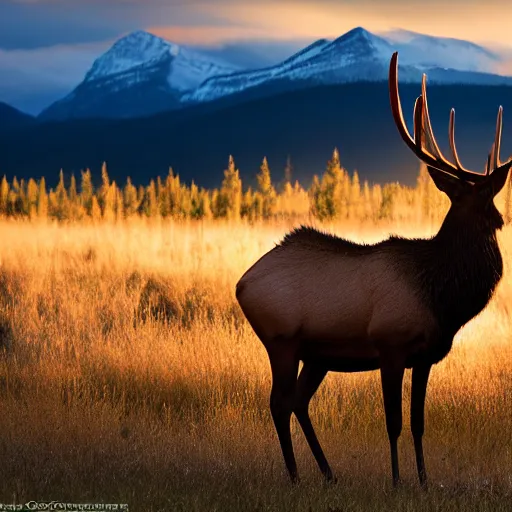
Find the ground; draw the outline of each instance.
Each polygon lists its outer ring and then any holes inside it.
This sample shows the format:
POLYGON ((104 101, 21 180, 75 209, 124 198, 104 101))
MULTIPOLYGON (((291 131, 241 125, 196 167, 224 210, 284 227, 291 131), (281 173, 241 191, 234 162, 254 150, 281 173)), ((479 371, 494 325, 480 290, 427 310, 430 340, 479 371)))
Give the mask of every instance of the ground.
MULTIPOLYGON (((116 225, 65 225, 1 221, 0 230, 0 503, 61 500, 76 502, 128 503, 133 511, 193 510, 406 511, 446 510, 511 511, 512 496, 512 274, 508 269, 512 248, 512 228, 506 228, 500 236, 506 266, 505 277, 489 307, 458 334, 451 354, 432 371, 427 397, 425 450, 431 490, 422 493, 417 482, 409 423, 410 372, 405 375, 404 430, 399 444, 403 484, 397 492, 391 488, 390 463, 378 371, 356 375, 330 374, 311 403, 312 419, 339 483, 325 486, 295 419, 292 427, 301 481, 296 487, 289 484, 269 411, 270 371, 266 353, 240 312, 234 296, 234 285, 245 270, 284 235, 290 224, 238 225, 133 221, 116 225)), ((421 236, 431 233, 435 226, 350 224, 325 228, 355 240, 376 241, 390 233, 421 236)))

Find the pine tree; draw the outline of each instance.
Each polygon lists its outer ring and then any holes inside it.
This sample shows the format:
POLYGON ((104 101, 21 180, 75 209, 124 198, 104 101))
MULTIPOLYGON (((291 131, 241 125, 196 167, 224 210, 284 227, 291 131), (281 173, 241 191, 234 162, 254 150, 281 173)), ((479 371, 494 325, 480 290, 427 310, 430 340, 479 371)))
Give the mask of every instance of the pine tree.
POLYGON ((70 184, 68 193, 70 216, 70 218, 77 220, 83 218, 83 211, 78 194, 77 189, 76 180, 74 174, 72 174, 70 180, 70 184))
POLYGON ((315 202, 314 208, 315 214, 320 220, 338 218, 341 216, 345 217, 348 211, 347 205, 349 192, 347 193, 345 182, 348 178, 345 177, 345 172, 342 168, 338 151, 336 147, 331 158, 328 162, 326 170, 318 187, 315 187, 312 197, 315 202))
POLYGON ((264 199, 260 191, 256 191, 253 195, 252 202, 252 206, 251 219, 258 220, 264 218, 264 199))
POLYGON ((181 188, 180 198, 181 200, 179 211, 179 218, 183 218, 182 219, 190 217, 193 208, 192 205, 191 195, 191 191, 186 185, 182 185, 181 188))
POLYGON ((7 179, 5 175, 4 175, 1 181, 0 186, 0 215, 6 215, 8 210, 8 200, 10 188, 7 179))
POLYGON ((87 215, 92 216, 92 209, 93 189, 91 173, 89 169, 86 169, 86 171, 82 171, 81 176, 81 187, 80 200, 82 207, 86 210, 87 215))
POLYGON ((127 218, 132 216, 137 213, 139 205, 137 195, 137 188, 133 185, 130 177, 128 177, 126 184, 124 188, 123 195, 124 210, 127 218))
POLYGON ((309 190, 310 206, 310 215, 317 218, 321 220, 323 217, 325 209, 323 202, 323 199, 320 181, 318 175, 314 174, 311 186, 309 190))
POLYGON ((13 216, 20 216, 23 212, 23 206, 21 202, 20 191, 20 185, 15 175, 13 179, 12 184, 8 197, 8 201, 7 214, 13 216))
POLYGON ((254 216, 254 195, 250 186, 243 195, 242 199, 241 210, 241 217, 246 218, 249 220, 253 220, 254 216))
POLYGON ((139 185, 137 189, 137 202, 138 206, 137 213, 140 215, 144 215, 146 203, 145 201, 146 199, 146 188, 145 188, 141 185, 139 185))
POLYGON ((145 195, 143 201, 143 211, 144 215, 150 218, 156 218, 159 212, 155 181, 152 179, 149 185, 145 191, 145 195))
POLYGON ((372 200, 372 209, 374 218, 376 221, 379 217, 382 206, 382 189, 379 184, 375 184, 372 188, 372 194, 371 192, 372 200))
POLYGON ((67 193, 65 186, 64 177, 63 171, 61 169, 59 176, 59 182, 55 191, 55 200, 56 204, 53 205, 52 215, 59 220, 69 219, 69 201, 67 193))
POLYGON ((201 210, 202 214, 201 218, 205 220, 209 220, 213 217, 213 213, 212 213, 210 196, 208 191, 202 188, 200 194, 200 198, 201 210))
POLYGON ((182 189, 179 175, 174 176, 172 168, 170 168, 169 173, 166 180, 166 185, 168 201, 168 207, 170 214, 173 218, 179 218, 182 214, 181 210, 183 201, 181 196, 182 192, 182 189))
POLYGON ((107 192, 105 196, 103 214, 103 219, 109 222, 113 222, 116 218, 117 200, 117 186, 114 180, 109 186, 107 192))
POLYGON ((170 201, 168 195, 168 190, 166 184, 164 184, 158 175, 156 187, 157 199, 159 207, 159 212, 162 218, 165 218, 171 215, 170 207, 170 201))
POLYGON ((221 213, 219 211, 219 202, 220 204, 219 195, 219 191, 218 189, 214 189, 211 194, 211 206, 212 214, 213 218, 219 218, 221 217, 221 213))
POLYGON ((14 176, 11 189, 14 193, 15 195, 19 195, 20 190, 20 186, 16 176, 14 176))
POLYGON ((365 180, 363 186, 363 203, 364 219, 369 219, 373 217, 372 205, 371 194, 368 182, 369 181, 365 180))
POLYGON ((397 183, 389 183, 383 186, 382 193, 382 199, 381 208, 379 214, 380 218, 392 220, 394 217, 396 200, 398 195, 399 187, 397 183))
POLYGON ((227 218, 231 220, 238 220, 240 217, 242 193, 242 183, 240 178, 238 169, 236 169, 234 160, 232 156, 229 157, 228 167, 224 172, 224 181, 223 179, 221 190, 218 196, 217 213, 219 217, 227 218))
POLYGON ((97 199, 95 195, 93 195, 91 202, 91 218, 94 223, 101 221, 102 213, 97 199))
POLYGON ((57 197, 55 192, 51 187, 48 193, 48 217, 51 218, 56 218, 56 213, 58 209, 58 204, 57 197))
POLYGON ((354 218, 358 219, 362 218, 363 214, 361 202, 361 190, 358 172, 354 170, 352 181, 350 193, 350 215, 354 218))
POLYGON ((28 199, 27 186, 24 179, 21 179, 20 184, 20 188, 17 200, 19 212, 22 216, 28 216, 30 208, 28 199))
POLYGON ((101 173, 102 177, 102 185, 99 191, 98 198, 98 202, 101 209, 103 218, 108 221, 112 221, 115 217, 115 195, 112 190, 111 186, 106 162, 102 163, 102 169, 101 173))
POLYGON ((34 179, 30 178, 27 185, 27 210, 28 214, 31 219, 35 218, 37 213, 38 186, 34 179))
POLYGON ((119 189, 115 186, 115 182, 112 184, 114 185, 115 193, 115 213, 116 221, 120 221, 124 219, 124 206, 123 195, 119 189))
POLYGON ((268 219, 273 216, 276 205, 276 193, 271 181, 270 171, 266 157, 265 157, 260 168, 260 173, 257 175, 258 187, 262 202, 261 207, 261 214, 264 219, 268 219))
POLYGON ((202 216, 201 204, 199 195, 199 191, 197 185, 192 181, 189 194, 190 200, 190 209, 188 215, 191 218, 196 219, 200 219, 202 216))
POLYGON ((77 200, 78 196, 77 191, 76 180, 73 172, 71 175, 70 181, 69 194, 69 200, 74 204, 77 200))
POLYGON ((283 191, 281 195, 281 203, 282 201, 281 209, 284 214, 288 214, 291 213, 292 204, 291 203, 293 199, 294 191, 293 193, 293 188, 290 182, 286 182, 283 191))
POLYGON ((37 216, 42 219, 46 219, 48 215, 48 196, 46 190, 45 178, 43 176, 39 183, 39 187, 37 201, 37 216))

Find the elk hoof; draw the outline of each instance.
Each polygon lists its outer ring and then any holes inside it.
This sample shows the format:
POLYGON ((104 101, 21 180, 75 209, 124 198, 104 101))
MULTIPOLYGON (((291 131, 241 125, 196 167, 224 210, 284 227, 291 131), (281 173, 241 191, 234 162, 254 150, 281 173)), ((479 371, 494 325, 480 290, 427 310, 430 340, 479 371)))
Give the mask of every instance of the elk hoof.
POLYGON ((290 480, 292 484, 292 485, 296 486, 296 485, 300 484, 300 479, 298 475, 299 474, 290 474, 290 480))
POLYGON ((325 485, 336 485, 338 482, 338 478, 331 473, 329 474, 324 475, 324 481, 325 485))

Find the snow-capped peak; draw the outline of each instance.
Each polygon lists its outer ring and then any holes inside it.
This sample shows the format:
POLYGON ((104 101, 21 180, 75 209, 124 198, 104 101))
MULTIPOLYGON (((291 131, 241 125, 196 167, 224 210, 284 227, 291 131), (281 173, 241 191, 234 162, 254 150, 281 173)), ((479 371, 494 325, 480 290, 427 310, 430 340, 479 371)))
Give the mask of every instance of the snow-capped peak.
POLYGON ((168 42, 161 38, 144 31, 136 31, 120 39, 105 53, 96 60, 85 78, 86 82, 97 80, 109 76, 124 72, 138 66, 160 60, 168 53, 175 55, 179 54, 179 46, 168 42))
POLYGON ((467 71, 491 73, 496 73, 502 60, 500 56, 485 48, 469 41, 451 38, 432 36, 400 29, 382 33, 383 37, 399 51, 401 60, 417 66, 447 68, 463 71, 467 71))
MULTIPOLYGON (((85 83, 107 78, 111 79, 117 75, 124 76, 136 71, 138 81, 143 77, 142 68, 147 69, 157 66, 168 66, 168 83, 174 89, 182 91, 192 89, 211 76, 236 71, 234 67, 199 52, 171 42, 150 33, 139 30, 119 39, 109 50, 96 60, 84 79, 85 83)), ((128 80, 131 84, 134 80, 128 80)))
POLYGON ((372 67, 375 60, 387 60, 393 51, 386 41, 359 27, 354 29, 333 41, 323 39, 312 44, 281 63, 271 67, 259 70, 241 72, 236 74, 214 77, 204 82, 195 90, 183 96, 183 102, 197 102, 206 101, 237 92, 266 83, 285 80, 295 83, 305 82, 314 83, 334 83, 364 79, 381 78, 381 69, 376 70, 378 74, 376 78, 372 67))
POLYGON ((355 38, 370 40, 375 37, 374 35, 362 27, 360 26, 352 29, 339 37, 334 41, 340 41, 345 42, 355 38))
POLYGON ((239 92, 262 85, 279 84, 288 83, 290 88, 299 87, 303 84, 335 84, 359 81, 386 81, 388 74, 389 60, 394 51, 400 50, 401 78, 405 81, 421 81, 422 73, 428 69, 432 80, 439 83, 470 82, 485 83, 511 83, 510 79, 503 80, 499 77, 491 75, 485 77, 482 72, 491 72, 496 63, 492 54, 479 46, 463 41, 424 36, 420 34, 408 35, 406 44, 401 42, 396 38, 376 35, 358 26, 331 42, 324 40, 318 41, 281 63, 268 68, 213 77, 202 83, 199 87, 183 96, 182 102, 203 102, 239 92), (465 75, 460 74, 457 70, 465 71, 465 75))

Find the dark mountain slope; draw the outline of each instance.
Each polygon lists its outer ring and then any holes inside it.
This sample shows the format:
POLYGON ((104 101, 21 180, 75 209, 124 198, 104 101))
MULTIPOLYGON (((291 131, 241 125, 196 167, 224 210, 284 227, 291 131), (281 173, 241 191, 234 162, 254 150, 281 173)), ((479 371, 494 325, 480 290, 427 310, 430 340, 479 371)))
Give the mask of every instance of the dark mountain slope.
MULTIPOLYGON (((98 179, 101 162, 107 160, 111 177, 122 183, 129 174, 136 183, 147 183, 152 176, 165 175, 171 165, 187 182, 193 179, 201 186, 219 186, 229 153, 233 154, 246 184, 253 182, 263 155, 268 157, 275 182, 280 180, 287 155, 292 155, 296 177, 308 186, 313 173, 322 173, 334 147, 339 148, 343 165, 351 171, 357 168, 362 179, 378 182, 399 180, 411 184, 416 180, 418 162, 401 140, 392 121, 386 83, 358 83, 312 88, 217 109, 199 107, 178 113, 171 112, 148 118, 119 121, 93 120, 45 124, 0 137, 0 172, 21 177, 45 175, 52 182, 61 167, 68 173, 72 171, 78 174, 81 168, 90 167, 98 179)), ((502 158, 512 153, 512 88, 485 86, 432 86, 429 90, 429 103, 435 132, 442 148, 447 149, 447 130, 450 106, 457 107, 457 137, 460 155, 465 166, 482 169, 494 135, 495 116, 500 103, 505 108, 502 158)), ((411 121, 414 100, 419 92, 419 85, 403 85, 401 90, 406 118, 411 121)))
POLYGON ((15 108, 5 103, 0 102, 0 132, 15 130, 33 125, 35 122, 35 118, 18 110, 15 108))

